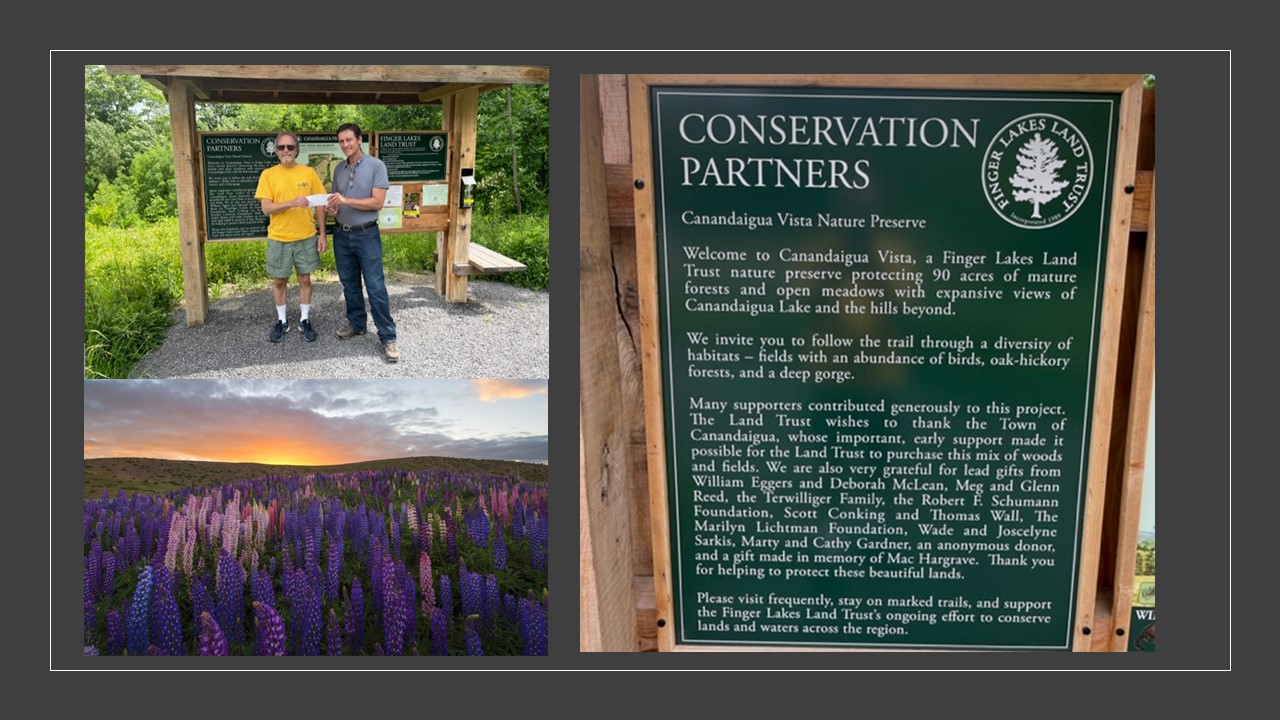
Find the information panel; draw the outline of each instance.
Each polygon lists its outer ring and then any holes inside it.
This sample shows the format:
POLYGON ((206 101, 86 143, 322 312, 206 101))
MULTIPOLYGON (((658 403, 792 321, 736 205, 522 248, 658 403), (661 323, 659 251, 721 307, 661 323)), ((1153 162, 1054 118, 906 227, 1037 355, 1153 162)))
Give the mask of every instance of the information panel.
MULTIPOLYGON (((206 240, 266 238, 269 218, 262 213, 260 200, 254 197, 261 172, 278 163, 274 149, 276 133, 209 133, 201 133, 201 162, 204 196, 206 240)), ((327 190, 331 191, 333 169, 345 159, 334 133, 298 133, 299 153, 296 162, 315 168, 327 190)), ((366 153, 369 148, 369 134, 362 135, 362 148, 366 153)))
POLYGON ((442 131, 436 132, 380 132, 377 136, 377 155, 386 165, 390 182, 433 181, 446 181, 446 163, 448 148, 448 134, 442 131))
POLYGON ((687 644, 1069 650, 1072 637, 1091 417, 1120 96, 1112 94, 654 86, 650 88, 660 345, 676 642, 687 644))
POLYGON ((206 237, 208 241, 261 237, 265 237, 269 219, 262 213, 260 201, 254 197, 258 181, 262 171, 278 163, 274 151, 275 133, 202 133, 201 138, 201 157, 206 227, 206 237))

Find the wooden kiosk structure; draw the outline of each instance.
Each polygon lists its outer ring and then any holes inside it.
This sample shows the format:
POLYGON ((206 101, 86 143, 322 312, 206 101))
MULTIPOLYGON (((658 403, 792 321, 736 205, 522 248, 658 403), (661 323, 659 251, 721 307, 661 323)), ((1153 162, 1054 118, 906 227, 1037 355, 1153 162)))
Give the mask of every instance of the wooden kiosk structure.
MULTIPOLYGON (((718 534, 715 525, 688 522, 673 475, 683 473, 689 456, 674 456, 676 441, 691 446, 689 427, 712 417, 723 427, 727 413, 717 414, 700 396, 791 401, 803 386, 796 380, 775 394, 762 383, 730 380, 732 388, 679 376, 696 361, 711 358, 686 325, 674 325, 690 302, 675 289, 689 278, 710 277, 711 294, 731 294, 730 272, 701 261, 727 258, 745 268, 755 254, 724 252, 736 248, 762 248, 743 216, 758 208, 760 225, 771 211, 766 190, 724 203, 700 189, 733 186, 774 187, 774 176, 752 175, 785 145, 837 145, 859 135, 839 124, 856 113, 782 110, 766 115, 779 105, 691 105, 685 96, 718 96, 707 103, 738 102, 750 92, 777 104, 777 97, 799 98, 798 108, 862 93, 873 102, 925 101, 967 100, 985 93, 1001 102, 1022 92, 1040 99, 1051 97, 1064 108, 1080 93, 1112 98, 1107 137, 1117 160, 1100 188, 1099 221, 1107 229, 1097 263, 1096 306, 1099 327, 1086 392, 1079 392, 1082 418, 1092 423, 1088 437, 1078 439, 1080 489, 1071 491, 1077 500, 1069 581, 1061 589, 1071 605, 1054 645, 1021 648, 1081 651, 1125 651, 1133 591, 1134 561, 1154 369, 1155 230, 1154 217, 1154 91, 1143 89, 1141 75, 598 75, 580 79, 580 545, 580 650, 593 651, 892 650, 1018 649, 1016 635, 1007 643, 966 645, 951 635, 937 643, 859 643, 787 642, 787 636, 754 642, 755 625, 745 625, 753 612, 750 582, 734 585, 731 578, 700 579, 697 575, 730 575, 727 560, 716 560, 715 543, 702 542, 696 559, 706 562, 694 573, 689 527, 703 529, 702 540, 718 534), (717 222, 734 227, 705 236, 704 247, 686 253, 687 245, 664 251, 664 236, 717 222), (701 589, 716 580, 749 594, 743 597, 704 593, 712 599, 702 604, 681 583, 701 589), (692 404, 671 387, 696 389, 699 396, 692 404), (664 156, 663 144, 682 148, 686 157, 664 156), (662 103, 679 110, 666 119, 656 106, 662 103), (666 253, 675 257, 670 274, 663 275, 666 253), (685 550, 678 545, 679 524, 685 524, 685 550), (714 605, 735 605, 732 614, 714 605)), ((814 155, 799 155, 806 169, 813 174, 777 174, 776 185, 809 183, 817 188, 858 187, 858 178, 836 172, 836 160, 810 160, 814 155)), ((702 485, 703 509, 733 507, 735 494, 747 512, 763 512, 744 499, 754 486, 716 478, 722 484, 702 485)), ((875 184, 891 172, 879 151, 891 142, 859 127, 870 160, 862 179, 875 184)), ((716 333, 749 335, 757 320, 736 309, 712 316, 716 333)), ((975 132, 972 154, 987 150, 982 163, 992 162, 999 137, 975 132)), ((759 527, 746 519, 720 534, 725 546, 759 527)), ((758 420, 739 414, 736 432, 761 432, 758 420)), ((746 461, 702 463, 728 476, 746 461)), ((800 580, 789 586, 778 581, 779 595, 804 595, 800 580)), ((1022 133, 1017 118, 1004 127, 1006 141, 1022 133)), ((920 135, 918 146, 943 147, 940 137, 920 135)), ((785 316, 776 334, 785 336, 790 325, 807 320, 785 316)), ((784 206, 809 202, 795 192, 778 201, 784 206)), ((977 211, 959 217, 984 217, 989 203, 979 202, 977 211)), ((736 368, 723 351, 714 357, 722 366, 736 368)), ((780 305, 760 300, 761 316, 780 305)), ((976 526, 987 522, 985 512, 968 518, 976 526)), ((706 297, 693 297, 693 307, 706 307, 706 297)), ((908 127, 903 117, 891 118, 900 130, 908 127)), ((750 378, 753 367, 732 377, 750 378)), ((800 230, 785 241, 800 243, 800 230)), ((745 476, 766 468, 755 463, 745 476)), ((953 635, 962 637, 967 628, 958 626, 953 635)), ((845 317, 841 328, 860 321, 845 317)), ((794 517, 811 517, 803 507, 794 517)), ((812 539, 819 531, 798 531, 812 539)), ((744 537, 735 550, 752 544, 744 537)), ((1050 121, 1041 130, 1060 129, 1050 121)), ((890 313, 881 323, 898 322, 890 313)), ((846 235, 859 242, 868 235, 846 235)), ((971 179, 981 177, 975 164, 971 179)))
MULTIPOLYGON (((478 94, 517 84, 546 84, 549 80, 549 69, 541 66, 329 65, 107 65, 109 73, 138 75, 163 92, 169 104, 184 282, 184 302, 188 327, 204 324, 209 299, 201 218, 203 214, 198 154, 200 146, 196 126, 195 102, 396 105, 400 104, 438 104, 443 106, 443 128, 450 136, 448 182, 451 198, 456 197, 464 176, 475 173, 478 94)), ((502 272, 517 269, 509 259, 470 242, 472 209, 450 201, 446 225, 437 244, 436 291, 451 302, 466 302, 468 275, 479 273, 502 272)))

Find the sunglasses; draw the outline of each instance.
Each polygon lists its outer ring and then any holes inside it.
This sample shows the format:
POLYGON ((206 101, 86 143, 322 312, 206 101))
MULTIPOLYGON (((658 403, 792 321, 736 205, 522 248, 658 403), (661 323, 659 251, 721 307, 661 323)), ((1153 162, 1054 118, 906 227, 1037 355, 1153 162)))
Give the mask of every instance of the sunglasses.
POLYGON ((277 151, 292 151, 297 150, 297 146, 288 144, 278 144, 274 147, 276 147, 277 151))

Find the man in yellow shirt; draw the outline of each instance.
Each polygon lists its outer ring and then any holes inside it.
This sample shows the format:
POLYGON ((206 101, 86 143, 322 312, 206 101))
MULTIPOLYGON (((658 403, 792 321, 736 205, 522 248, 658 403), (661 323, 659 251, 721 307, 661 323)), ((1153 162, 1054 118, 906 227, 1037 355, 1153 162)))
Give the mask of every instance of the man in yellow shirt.
POLYGON ((297 135, 288 131, 279 133, 275 141, 275 151, 280 163, 262 172, 255 195, 261 202, 262 211, 271 218, 268 226, 267 274, 274 279, 273 294, 278 318, 269 334, 270 342, 280 342, 289 328, 286 316, 287 280, 296 269, 299 284, 301 309, 299 327, 304 340, 312 342, 317 336, 309 321, 311 294, 311 273, 319 268, 319 254, 326 250, 325 205, 310 209, 307 195, 324 195, 326 191, 314 168, 296 163, 299 151, 297 135))

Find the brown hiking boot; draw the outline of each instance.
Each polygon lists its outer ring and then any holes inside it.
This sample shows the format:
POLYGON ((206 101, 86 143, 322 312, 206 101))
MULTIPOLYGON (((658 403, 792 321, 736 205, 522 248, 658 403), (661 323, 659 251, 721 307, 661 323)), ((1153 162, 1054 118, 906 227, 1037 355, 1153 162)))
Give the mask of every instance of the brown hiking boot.
POLYGON ((383 343, 383 349, 385 357, 388 362, 395 363, 400 359, 400 353, 396 343, 393 341, 389 342, 383 343))

